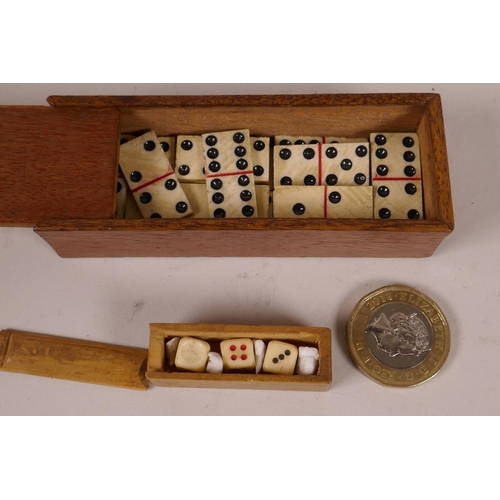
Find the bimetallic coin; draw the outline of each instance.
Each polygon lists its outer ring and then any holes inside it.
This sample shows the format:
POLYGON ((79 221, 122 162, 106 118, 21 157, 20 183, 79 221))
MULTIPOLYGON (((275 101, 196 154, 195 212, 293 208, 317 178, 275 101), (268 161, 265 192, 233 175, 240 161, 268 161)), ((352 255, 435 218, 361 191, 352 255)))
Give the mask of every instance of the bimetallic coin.
POLYGON ((410 387, 418 385, 433 377, 441 368, 446 360, 450 347, 450 334, 448 322, 437 304, 424 294, 412 288, 397 285, 383 287, 367 295, 359 302, 349 318, 347 330, 349 352, 360 371, 375 381, 385 385, 397 387, 410 387))

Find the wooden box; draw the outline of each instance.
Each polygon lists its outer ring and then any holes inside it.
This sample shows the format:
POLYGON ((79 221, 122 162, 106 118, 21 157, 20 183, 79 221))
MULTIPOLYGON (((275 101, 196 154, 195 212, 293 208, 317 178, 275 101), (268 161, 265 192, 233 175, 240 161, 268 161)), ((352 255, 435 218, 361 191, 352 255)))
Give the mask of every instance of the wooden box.
POLYGON ((438 94, 362 94, 354 95, 196 96, 139 96, 49 97, 50 106, 0 106, 0 164, 2 171, 2 183, 0 187, 0 225, 30 226, 63 257, 234 256, 243 257, 429 257, 453 229, 454 223, 441 99, 438 94), (271 136, 281 134, 368 137, 371 132, 417 132, 420 138, 425 220, 243 219, 182 219, 124 220, 114 219, 115 196, 120 134, 154 129, 158 135, 193 134, 247 127, 254 135, 271 136))
POLYGON ((162 387, 197 387, 245 389, 269 389, 313 391, 324 391, 328 389, 332 380, 331 335, 331 331, 326 328, 271 326, 213 325, 191 324, 150 324, 150 340, 146 378, 155 385, 162 387), (220 351, 219 346, 221 341, 228 339, 242 338, 261 339, 265 341, 278 340, 291 343, 297 346, 308 346, 317 347, 319 352, 319 367, 316 375, 277 375, 265 373, 225 373, 217 374, 184 372, 168 367, 165 357, 166 340, 175 337, 195 337, 209 342, 213 351, 220 351))

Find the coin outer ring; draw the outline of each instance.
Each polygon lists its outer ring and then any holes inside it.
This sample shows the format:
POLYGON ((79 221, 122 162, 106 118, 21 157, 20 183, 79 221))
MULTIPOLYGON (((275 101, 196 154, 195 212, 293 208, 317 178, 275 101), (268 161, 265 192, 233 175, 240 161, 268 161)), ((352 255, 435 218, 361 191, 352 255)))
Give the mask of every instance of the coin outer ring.
POLYGON ((421 292, 406 286, 393 285, 380 288, 363 297, 352 312, 347 324, 348 349, 356 365, 360 371, 373 380, 383 385, 395 387, 413 387, 426 381, 436 375, 443 365, 448 355, 450 347, 450 334, 449 325, 443 313, 434 301, 421 292), (426 317, 433 329, 434 339, 432 348, 428 356, 420 363, 413 368, 400 369, 389 367, 375 358, 366 343, 365 332, 369 318, 377 308, 389 302, 400 302, 414 306, 426 317))

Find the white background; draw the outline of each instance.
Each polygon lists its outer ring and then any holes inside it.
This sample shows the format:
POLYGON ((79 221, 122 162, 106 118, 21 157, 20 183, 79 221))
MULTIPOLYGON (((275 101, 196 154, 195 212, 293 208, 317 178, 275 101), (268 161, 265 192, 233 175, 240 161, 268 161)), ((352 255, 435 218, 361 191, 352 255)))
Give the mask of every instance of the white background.
POLYGON ((456 223, 456 229, 429 259, 302 259, 240 258, 62 259, 29 228, 0 228, 0 327, 148 348, 148 324, 152 322, 191 322, 326 326, 333 331, 333 384, 328 392, 318 393, 271 391, 151 388, 144 393, 10 373, 0 373, 0 415, 482 415, 497 415, 500 410, 499 378, 500 276, 500 205, 498 195, 500 184, 500 85, 426 84, 181 84, 0 85, 0 104, 44 104, 48 94, 200 94, 394 92, 436 92, 442 95, 456 223), (437 377, 416 388, 396 389, 379 386, 357 371, 346 350, 345 325, 351 310, 365 294, 385 284, 403 284, 417 288, 439 304, 450 322, 452 343, 449 358, 437 377))

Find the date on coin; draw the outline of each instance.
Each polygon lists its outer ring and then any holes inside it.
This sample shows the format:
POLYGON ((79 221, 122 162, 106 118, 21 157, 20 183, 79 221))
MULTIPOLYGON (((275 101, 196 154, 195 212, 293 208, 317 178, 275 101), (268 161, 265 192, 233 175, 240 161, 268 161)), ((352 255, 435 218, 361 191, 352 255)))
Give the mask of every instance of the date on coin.
POLYGON ((446 360, 450 347, 450 334, 448 322, 437 304, 424 294, 412 288, 394 285, 381 288, 370 293, 359 302, 349 318, 347 330, 349 352, 358 368, 370 378, 384 385, 399 387, 410 387, 418 385, 432 378, 441 368, 446 360))

